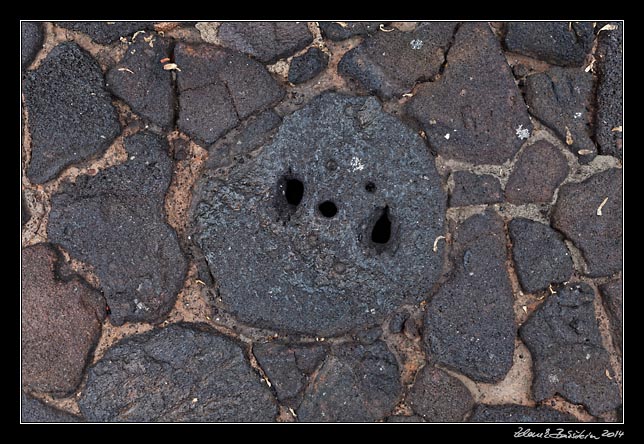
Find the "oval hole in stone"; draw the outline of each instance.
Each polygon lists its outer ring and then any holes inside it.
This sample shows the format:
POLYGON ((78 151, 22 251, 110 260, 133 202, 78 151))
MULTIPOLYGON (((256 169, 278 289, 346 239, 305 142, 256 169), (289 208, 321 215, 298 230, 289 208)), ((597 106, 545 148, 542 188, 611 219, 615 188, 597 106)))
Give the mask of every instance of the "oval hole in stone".
POLYGON ((330 201, 326 201, 321 203, 318 207, 319 210, 321 214, 325 217, 330 218, 334 217, 337 213, 338 209, 334 202, 330 201))
POLYGON ((391 221, 389 218, 389 207, 385 206, 382 211, 381 215, 375 223, 371 233, 371 239, 373 243, 380 244, 386 244, 390 240, 391 236, 391 221))
POLYGON ((286 199, 289 204, 295 206, 299 205, 302 199, 304 190, 304 186, 302 182, 297 179, 292 178, 286 180, 285 188, 284 193, 286 199))

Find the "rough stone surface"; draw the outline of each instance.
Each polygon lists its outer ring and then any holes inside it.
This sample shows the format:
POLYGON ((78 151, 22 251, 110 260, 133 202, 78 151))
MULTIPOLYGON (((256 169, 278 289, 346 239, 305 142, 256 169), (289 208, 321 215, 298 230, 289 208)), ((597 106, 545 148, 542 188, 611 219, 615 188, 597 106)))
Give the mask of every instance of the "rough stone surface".
POLYGON ((342 22, 342 25, 337 22, 319 22, 320 29, 323 36, 333 41, 341 41, 356 36, 361 36, 375 33, 379 30, 380 22, 342 22))
POLYGON ((79 408, 88 421, 106 422, 271 422, 277 414, 277 407, 268 387, 260 382, 260 377, 251 367, 240 345, 228 338, 203 325, 179 323, 126 338, 110 348, 101 360, 89 368, 87 384, 79 400, 79 408))
POLYGON ((513 156, 533 129, 524 102, 497 40, 486 23, 467 22, 461 25, 447 57, 447 64, 443 75, 439 80, 422 84, 408 106, 409 114, 419 121, 430 143, 441 155, 478 164, 501 164, 513 156))
POLYGON ((46 404, 39 400, 27 395, 23 392, 21 398, 21 421, 24 423, 58 423, 81 422, 83 421, 82 417, 63 411, 46 404))
POLYGON ((451 376, 442 370, 426 365, 417 375, 413 385, 406 399, 412 410, 429 422, 462 422, 465 416, 473 407, 474 401, 468 389, 456 378, 451 376))
POLYGON ((391 423, 417 423, 428 422, 420 416, 416 415, 405 416, 401 415, 394 415, 394 416, 387 417, 386 422, 391 423))
POLYGON ((101 331, 101 324, 105 316, 105 302, 101 295, 77 276, 62 280, 58 272, 59 256, 50 244, 40 244, 22 249, 21 348, 22 387, 31 391, 47 392, 57 395, 65 395, 74 391, 80 382, 82 374, 90 354, 97 342, 101 331))
POLYGON ((549 203, 556 189, 563 181, 569 173, 569 169, 566 157, 554 146, 546 141, 540 140, 525 148, 520 155, 509 178, 505 188, 505 196, 507 201, 515 204, 536 203, 549 203))
POLYGON ((591 50, 594 35, 592 22, 572 22, 564 21, 534 22, 508 22, 505 43, 508 50, 546 61, 551 64, 563 66, 582 66, 591 50))
POLYGON ((563 413, 549 407, 543 406, 531 407, 520 405, 511 404, 501 405, 492 405, 478 404, 475 408, 468 421, 486 423, 492 422, 519 423, 548 423, 571 422, 578 422, 576 418, 569 414, 563 413))
POLYGON ((301 391, 307 384, 310 374, 317 368, 324 358, 326 351, 324 346, 293 346, 275 343, 260 343, 253 346, 253 353, 258 363, 275 389, 278 400, 283 403, 296 407, 301 400, 301 391))
POLYGON ((573 262, 560 234, 553 230, 547 225, 524 218, 515 218, 509 224, 509 231, 512 244, 512 254, 518 278, 523 290, 529 293, 547 289, 550 284, 566 282, 573 273, 573 262))
POLYGON ((293 58, 289 68, 288 81, 295 84, 303 83, 315 77, 327 67, 329 56, 318 48, 312 46, 305 54, 293 58))
POLYGON ((34 58, 38 51, 42 48, 43 36, 42 28, 39 22, 21 22, 21 41, 20 45, 21 55, 21 66, 23 70, 27 68, 34 58))
POLYGON ((24 193, 22 193, 21 196, 21 226, 25 227, 23 226, 31 219, 31 215, 27 206, 26 201, 25 203, 24 193))
POLYGON ((75 183, 64 183, 58 194, 52 196, 52 209, 49 217, 48 234, 50 240, 61 245, 74 257, 88 263, 94 267, 111 310, 111 320, 116 326, 128 321, 159 322, 172 307, 182 285, 187 266, 174 231, 165 221, 163 204, 172 173, 172 162, 167 153, 167 144, 163 138, 148 132, 141 132, 126 138, 124 143, 129 159, 123 164, 105 169, 94 176, 80 176, 75 183))
POLYGON ((585 283, 572 283, 562 288, 558 288, 530 317, 521 327, 520 336, 530 351, 532 356, 534 369, 533 394, 537 402, 553 396, 558 393, 573 403, 582 403, 592 415, 597 415, 621 406, 620 393, 616 382, 607 375, 611 368, 608 354, 603 347, 593 306, 594 294, 592 289, 585 283))
POLYGON ((529 76, 525 79, 525 99, 531 113, 556 133, 569 149, 578 156, 581 163, 586 163, 593 159, 597 153, 597 149, 591 138, 592 133, 591 126, 592 120, 591 106, 593 87, 593 75, 577 68, 567 68, 553 67, 547 71, 529 76))
POLYGON ((622 227, 623 223, 622 208, 622 170, 613 168, 596 174, 581 183, 570 183, 561 187, 556 205, 552 215, 552 225, 570 239, 582 252, 588 267, 589 276, 603 276, 610 275, 622 269, 622 227), (596 214, 601 206, 601 215, 596 214))
POLYGON ((305 422, 371 422, 383 418, 392 410, 401 394, 398 363, 383 341, 379 341, 367 346, 356 343, 346 343, 333 348, 319 371, 307 387, 303 400, 297 412, 299 420, 305 422))
POLYGON ((126 37, 131 35, 138 31, 145 30, 153 30, 153 22, 139 21, 128 21, 104 22, 99 21, 89 22, 63 22, 54 23, 58 26, 68 29, 82 32, 90 36, 96 42, 103 45, 113 43, 117 41, 122 37, 126 37))
POLYGON ((219 28, 218 34, 219 39, 224 46, 249 54, 261 62, 268 64, 274 63, 278 60, 289 56, 306 47, 313 41, 313 37, 308 29, 306 22, 223 22, 219 28))
POLYGON ((464 171, 458 171, 453 173, 454 187, 450 195, 449 202, 449 207, 496 203, 503 201, 503 192, 499 180, 493 176, 489 175, 479 175, 464 171))
POLYGON ((355 80, 366 89, 385 99, 396 98, 411 90, 418 81, 427 81, 433 79, 438 73, 445 59, 445 53, 451 41, 456 24, 455 22, 433 22, 420 24, 414 31, 406 32, 396 30, 389 32, 378 32, 367 38, 357 47, 346 53, 338 65, 338 72, 345 77, 355 80))
POLYGON ((284 90, 271 76, 264 66, 240 53, 220 48, 209 44, 193 45, 178 43, 175 48, 175 61, 181 70, 177 76, 177 81, 179 96, 179 116, 178 123, 179 129, 209 144, 234 127, 242 120, 277 103, 284 95, 284 90))
POLYGON ((91 56, 74 43, 62 43, 55 47, 36 70, 27 72, 24 79, 23 90, 28 116, 28 126, 31 136, 31 160, 26 174, 32 182, 43 183, 53 178, 72 162, 79 162, 101 152, 108 147, 120 131, 120 125, 109 95, 105 90, 102 71, 91 56))
POLYGON ((164 64, 159 61, 171 57, 172 47, 170 41, 159 37, 155 34, 143 34, 134 39, 134 43, 129 46, 122 60, 106 73, 107 88, 118 97, 122 99, 137 113, 165 129, 170 129, 174 122, 174 88, 172 82, 172 72, 163 69, 164 64), (153 36, 149 42, 143 39, 153 36))
POLYGON ((505 236, 502 219, 489 208, 485 213, 470 217, 455 228, 451 256, 453 271, 451 278, 441 287, 429 303, 425 318, 424 342, 430 357, 477 381, 494 383, 502 380, 512 365, 516 330, 514 319, 512 290, 505 266, 506 257, 505 236))
POLYGON ((621 279, 601 285, 599 288, 603 299, 604 305, 607 309, 609 316, 610 316, 613 336, 613 341, 617 347, 621 350, 623 349, 623 293, 622 280, 621 279))
POLYGON ((267 328, 326 336, 338 335, 359 326, 377 324, 403 302, 420 301, 441 273, 442 249, 430 255, 435 238, 444 232, 445 198, 433 160, 419 136, 383 110, 374 98, 359 98, 327 93, 315 99, 304 108, 286 117, 274 138, 254 158, 237 164, 224 174, 207 170, 197 186, 193 206, 193 237, 205 256, 224 306, 242 321, 267 328), (338 213, 325 216, 318 206, 332 200, 338 213), (303 187, 300 201, 296 205, 294 180, 299 180, 303 187))
POLYGON ((620 129, 623 124, 623 51, 622 47, 623 35, 623 24, 619 22, 610 22, 618 29, 601 31, 597 37, 598 44, 595 56, 597 61, 596 66, 598 80, 597 93, 597 108, 595 124, 595 138, 602 154, 612 155, 621 159, 623 154, 622 133, 620 129))

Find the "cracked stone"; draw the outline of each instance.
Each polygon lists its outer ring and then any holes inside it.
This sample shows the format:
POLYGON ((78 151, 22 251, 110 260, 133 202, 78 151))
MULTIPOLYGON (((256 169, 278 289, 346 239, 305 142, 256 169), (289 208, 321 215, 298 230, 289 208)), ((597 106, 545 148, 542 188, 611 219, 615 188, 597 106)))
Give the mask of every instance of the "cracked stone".
POLYGON ((172 161, 168 155, 168 145, 164 138, 148 132, 140 132, 125 139, 124 144, 128 159, 125 163, 102 170, 94 176, 79 176, 75 183, 64 183, 59 192, 52 197, 52 208, 47 229, 50 240, 62 246, 74 257, 94 267, 111 310, 111 322, 118 326, 128 321, 160 322, 173 306, 187 270, 187 263, 180 249, 176 234, 165 220, 164 205, 165 194, 172 176, 172 161))
POLYGON ((421 301, 439 276, 442 266, 442 253, 430 254, 435 238, 444 233, 445 197, 431 156, 420 137, 394 117, 384 112, 374 98, 349 97, 327 92, 316 98, 303 108, 286 117, 274 138, 251 158, 239 162, 223 173, 206 169, 196 188, 192 212, 192 237, 200 248, 218 285, 217 289, 226 309, 243 322, 280 331, 326 336, 340 335, 356 328, 377 325, 402 304, 421 301))
POLYGON ((594 277, 610 275, 622 269, 622 226, 623 222, 622 209, 622 170, 613 168, 594 175, 580 183, 571 183, 563 185, 559 192, 558 199, 552 214, 552 226, 560 231, 580 249, 588 267, 588 274, 594 277))
POLYGON ((469 422, 489 423, 492 422, 517 423, 537 423, 579 422, 573 415, 560 412, 547 406, 541 406, 531 407, 513 404, 495 405, 478 404, 475 408, 469 422))
POLYGON ((557 293, 549 296, 543 304, 537 308, 519 330, 521 338, 530 351, 533 359, 534 378, 532 387, 534 398, 538 402, 551 397, 558 393, 572 403, 584 405, 592 415, 598 415, 621 406, 620 392, 616 382, 607 375, 611 369, 609 355, 603 346, 595 315, 593 301, 595 296, 592 289, 585 283, 572 283, 556 289, 557 293))
POLYGON ((528 76, 525 81, 525 97, 531 114, 541 121, 556 134, 579 159, 580 163, 588 163, 596 156, 597 150, 591 138, 591 106, 593 87, 593 75, 577 68, 568 68, 552 67, 548 71, 528 76))
POLYGON ((122 60, 107 72, 106 76, 107 86, 112 93, 126 102, 134 112, 149 120, 165 129, 170 129, 174 122, 174 90, 172 82, 172 73, 163 69, 164 64, 159 61, 165 58, 170 58, 172 49, 170 40, 159 38, 154 32, 137 36, 128 48, 122 60), (143 39, 153 37, 149 42, 143 39))
POLYGON ((433 79, 438 73, 445 60, 445 55, 456 26, 456 22, 430 22, 419 25, 414 31, 406 32, 395 30, 391 32, 378 32, 368 37, 357 47, 346 53, 338 64, 338 71, 342 76, 356 81, 367 90, 375 93, 380 97, 386 99, 398 97, 412 89, 417 82, 433 79))
POLYGON ((21 66, 23 70, 27 68, 42 47, 44 38, 41 24, 37 22, 25 22, 21 22, 21 40, 20 44, 21 58, 21 66))
POLYGON ((611 322, 613 341, 616 346, 621 350, 623 350, 623 291, 622 280, 620 279, 599 286, 603 301, 609 315, 611 322))
POLYGON ((513 296, 505 265, 507 255, 503 220, 489 208, 485 213, 473 216, 455 227, 451 258, 453 265, 453 275, 438 291, 429 303, 425 318, 424 342, 428 353, 431 358, 463 374, 476 381, 492 383, 501 381, 512 367, 516 329, 514 321, 513 296))
POLYGON ((302 390, 306 385, 310 375, 324 359, 326 352, 326 348, 321 346, 294 346, 275 343, 260 343, 254 345, 253 351, 258 363, 263 370, 275 389, 278 400, 291 406, 297 408, 302 398, 302 390))
POLYGON ((457 171, 452 174, 454 181, 454 187, 450 195, 449 206, 454 207, 472 205, 497 203, 503 201, 503 192, 499 181, 495 176, 485 174, 479 175, 465 171, 457 171))
POLYGON ((50 423, 54 422, 58 423, 79 422, 83 422, 83 418, 58 409, 28 395, 23 392, 21 398, 21 421, 24 423, 50 423))
POLYGON ((509 231, 512 242, 512 254, 520 284, 524 291, 531 293, 547 289, 550 284, 566 282, 573 273, 573 262, 560 234, 553 230, 547 225, 524 218, 515 218, 509 224, 509 231))
POLYGON ((273 420, 277 413, 277 406, 267 386, 260 382, 260 376, 251 368, 242 348, 237 342, 218 333, 204 324, 176 323, 167 327, 127 337, 108 349, 103 358, 89 368, 87 383, 79 400, 80 410, 89 421, 106 422, 268 422, 273 420))
POLYGON ((343 22, 343 26, 337 22, 319 22, 319 26, 323 37, 327 38, 333 41, 341 41, 356 36, 364 36, 376 33, 379 29, 381 22, 343 22))
POLYGON ((299 420, 303 422, 372 422, 386 416, 394 407, 402 392, 398 365, 394 356, 383 341, 377 341, 369 346, 355 343, 346 343, 332 348, 319 371, 308 385, 302 402, 297 412, 299 420))
POLYGON ((101 324, 105 316, 105 302, 99 292, 92 288, 77 275, 61 278, 58 264, 62 260, 56 250, 49 244, 38 244, 22 250, 21 356, 22 384, 26 390, 51 393, 57 396, 62 396, 72 393, 80 383, 83 371, 91 353, 98 341, 101 331, 101 324))
POLYGON ((89 36, 96 42, 104 45, 116 42, 122 37, 127 37, 139 31, 153 30, 153 22, 143 21, 122 21, 110 22, 92 21, 64 22, 55 22, 56 25, 68 29, 85 33, 89 36))
POLYGON ((622 22, 610 22, 618 28, 614 30, 604 30, 597 36, 598 44, 595 56, 597 62, 596 66, 598 82, 597 89, 597 108, 595 124, 595 138, 602 154, 611 155, 622 159, 623 153, 622 137, 623 113, 623 26, 622 22))
POLYGON ((313 38, 305 22, 225 22, 220 25, 218 32, 218 37, 222 45, 248 54, 265 64, 272 64, 301 50, 313 42, 313 38))
POLYGON ((407 107, 407 112, 420 123, 430 143, 440 155, 477 164, 500 164, 513 157, 532 130, 526 107, 498 41, 486 23, 467 22, 461 25, 456 34, 454 43, 447 56, 447 64, 441 79, 420 85, 407 107))
POLYGON ((305 54, 293 58, 290 65, 288 75, 288 81, 294 84, 302 83, 312 79, 315 77, 326 68, 328 64, 329 56, 318 48, 312 46, 305 54))
POLYGON ((505 187, 505 196, 508 201, 518 205, 528 203, 549 203, 556 189, 568 175, 569 169, 566 157, 554 146, 546 141, 540 140, 525 148, 519 157, 505 187))
POLYGON ((42 183, 52 179, 70 164, 83 161, 105 150, 120 133, 120 125, 109 94, 104 88, 103 74, 97 63, 89 54, 73 43, 61 43, 54 48, 36 70, 27 72, 24 79, 23 89, 28 116, 28 126, 31 136, 31 159, 26 174, 33 183, 42 183))
POLYGON ((257 112, 267 109, 282 99, 285 93, 283 89, 271 76, 264 66, 240 53, 216 47, 208 44, 192 45, 178 43, 175 48, 175 61, 181 70, 177 76, 179 99, 179 116, 178 123, 179 129, 209 144, 234 127, 242 120, 257 112))
POLYGON ((550 21, 536 22, 507 22, 507 30, 505 41, 508 50, 542 60, 554 65, 579 67, 583 65, 587 56, 591 51, 594 35, 592 22, 584 22, 550 21))
POLYGON ((421 416, 428 422, 462 422, 465 416, 474 406, 474 401, 469 391, 460 380, 435 367, 425 366, 420 370, 406 399, 414 412, 421 416))

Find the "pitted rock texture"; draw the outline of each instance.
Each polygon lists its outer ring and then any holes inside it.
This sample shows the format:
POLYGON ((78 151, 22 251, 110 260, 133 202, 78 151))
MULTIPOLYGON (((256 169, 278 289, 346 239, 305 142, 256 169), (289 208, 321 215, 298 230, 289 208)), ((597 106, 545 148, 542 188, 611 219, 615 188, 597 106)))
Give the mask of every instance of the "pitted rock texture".
POLYGON ((265 373, 274 388, 279 401, 296 408, 302 400, 302 390, 308 382, 310 376, 323 361, 327 351, 325 347, 321 346, 290 345, 274 343, 260 343, 253 346, 253 353, 258 363, 265 373))
POLYGON ((42 48, 43 38, 42 25, 37 22, 21 22, 21 40, 20 44, 21 58, 21 66, 23 70, 26 69, 33 60, 37 53, 42 48))
POLYGON ((560 21, 540 22, 535 21, 531 22, 508 22, 505 41, 508 50, 539 59, 555 65, 580 67, 586 60, 587 55, 591 52, 592 43, 594 38, 593 26, 592 22, 576 22, 560 21))
POLYGON ((222 45, 251 55, 262 63, 271 64, 293 54, 309 45, 314 40, 305 22, 225 22, 220 25, 218 32, 218 37, 222 45))
POLYGON ((594 175, 581 183, 570 183, 561 187, 558 199, 552 215, 552 225, 573 242, 582 252, 588 268, 588 275, 593 276, 608 276, 622 269, 622 227, 623 223, 622 206, 622 170, 613 168, 594 175))
POLYGON ((308 50, 303 55, 293 58, 290 65, 288 75, 288 81, 295 84, 303 83, 315 77, 327 67, 329 56, 318 48, 314 47, 308 50))
POLYGON ((571 283, 556 290, 530 317, 520 328, 520 336, 532 354, 534 371, 533 394, 536 401, 541 401, 558 393, 573 403, 582 403, 594 416, 621 406, 619 389, 613 377, 608 353, 603 346, 593 306, 594 294, 592 288, 583 283, 571 283))
POLYGON ((551 201, 554 192, 567 176, 569 171, 566 157, 554 146, 546 141, 540 140, 525 148, 521 153, 506 184, 505 191, 506 200, 514 204, 537 203, 547 203, 551 201))
POLYGON ((498 42, 486 23, 467 22, 461 25, 456 34, 454 43, 447 56, 447 65, 440 79, 420 85, 407 110, 421 125, 427 136, 429 142, 442 156, 479 164, 501 164, 510 158, 518 151, 524 140, 528 138, 532 130, 526 107, 498 42))
POLYGON ((623 153, 622 128, 623 120, 623 24, 619 22, 611 22, 610 25, 616 26, 616 29, 602 31, 597 35, 598 45, 595 55, 598 81, 597 88, 597 108, 595 124, 595 137, 601 153, 614 156, 622 159, 623 153))
POLYGON ((382 23, 378 22, 319 22, 320 29, 323 36, 328 38, 333 41, 341 41, 355 36, 359 36, 371 34, 378 32, 379 28, 382 23))
POLYGON ((21 396, 21 421, 25 423, 57 423, 82 422, 83 418, 58 409, 28 395, 23 392, 21 396))
POLYGON ((127 37, 139 31, 153 30, 153 22, 143 21, 124 21, 108 22, 104 21, 82 22, 62 22, 56 22, 56 25, 68 29, 82 32, 90 36, 97 43, 105 45, 119 41, 121 37, 127 37))
POLYGON ((38 244, 22 250, 21 349, 22 387, 27 390, 45 392, 60 396, 73 392, 79 384, 85 367, 101 333, 101 324, 105 316, 105 301, 99 292, 92 288, 77 275, 63 278, 59 274, 60 260, 59 253, 49 244, 38 244))
POLYGON ((579 159, 581 163, 586 163, 592 160, 597 153, 597 149, 592 139, 592 116, 591 111, 593 87, 593 75, 576 68, 568 68, 552 67, 548 71, 528 76, 525 82, 525 98, 531 114, 537 118, 553 131, 579 159))
POLYGON ((243 322, 278 330, 327 336, 341 334, 359 326, 376 324, 403 302, 421 301, 439 276, 442 264, 442 245, 435 253, 431 251, 435 238, 444 233, 445 196, 431 156, 419 136, 392 116, 383 112, 375 98, 359 98, 327 93, 315 99, 304 108, 286 117, 271 143, 264 146, 255 157, 233 166, 225 173, 206 170, 193 199, 193 237, 206 259, 224 306, 243 322))
POLYGON ((512 290, 505 266, 507 254, 503 221, 493 210, 489 209, 484 213, 472 216, 453 229, 454 239, 450 257, 454 268, 451 278, 445 282, 429 302, 425 318, 424 342, 431 361, 437 361, 477 381, 493 383, 502 380, 512 366, 516 330, 514 319, 512 290))
POLYGON ((456 171, 452 175, 454 186, 450 195, 449 202, 449 207, 483 204, 489 204, 503 201, 503 192, 499 180, 491 175, 479 175, 463 171, 456 171))
POLYGON ((569 279, 573 271, 573 262, 561 235, 545 224, 522 218, 515 218, 509 224, 509 231, 512 242, 512 253, 518 278, 524 291, 531 293, 547 289, 550 284, 561 283, 569 279))
POLYGON ((417 374, 413 385, 406 399, 407 402, 416 413, 421 416, 428 422, 462 422, 474 405, 474 401, 469 391, 461 381, 442 370, 429 366, 425 366, 417 374))
POLYGON ((52 50, 36 70, 27 72, 24 78, 23 90, 28 117, 28 128, 31 135, 31 158, 26 174, 33 183, 43 183, 56 177, 63 169, 73 163, 83 161, 105 150, 120 132, 120 125, 109 95, 105 89, 102 71, 94 59, 86 52, 74 43, 61 43, 52 50))
POLYGON ((605 306, 610 316, 614 343, 621 351, 623 348, 623 287, 622 280, 621 279, 601 285, 599 288, 605 306))
POLYGON ((362 87, 370 92, 374 92, 380 97, 386 99, 398 97, 412 89, 417 82, 432 80, 438 73, 445 60, 445 53, 451 41, 457 24, 453 22, 433 22, 420 24, 414 31, 405 32, 397 30, 389 32, 378 32, 368 37, 357 47, 346 53, 338 65, 338 72, 345 77, 357 81, 362 87))
POLYGON ((170 58, 173 46, 169 40, 159 37, 155 34, 139 34, 133 41, 133 44, 129 46, 122 60, 107 72, 106 77, 107 87, 113 94, 122 99, 131 107, 133 111, 165 129, 170 129, 174 122, 174 88, 172 80, 172 72, 164 69, 161 60, 170 58), (146 42, 145 38, 151 39, 146 42))
POLYGON ((298 419, 303 422, 372 422, 383 418, 393 409, 401 394, 402 387, 399 378, 399 368, 394 356, 382 340, 370 345, 363 345, 356 343, 346 343, 333 348, 321 367, 307 387, 301 404, 297 411, 298 419))
POLYGON ((178 43, 174 51, 175 62, 181 70, 177 76, 179 108, 178 128, 208 145, 239 124, 240 120, 276 104, 284 95, 284 90, 271 76, 264 66, 241 53, 206 44, 194 45, 178 43))
POLYGON ((478 404, 475 408, 468 422, 490 423, 488 422, 519 423, 546 423, 579 422, 574 416, 561 412, 546 406, 531 407, 513 404, 497 405, 478 404))
POLYGON ((126 338, 110 348, 101 360, 89 368, 87 383, 79 400, 80 409, 89 422, 265 422, 272 421, 277 413, 277 406, 267 386, 260 382, 260 377, 251 367, 240 345, 228 338, 203 325, 179 323, 126 338))
POLYGON ((160 322, 174 304, 178 292, 182 286, 187 266, 174 231, 166 222, 163 208, 165 196, 172 174, 172 162, 167 153, 168 147, 165 139, 148 132, 141 132, 126 138, 124 144, 129 158, 125 163, 105 169, 94 176, 80 176, 75 183, 65 183, 53 198, 47 231, 50 240, 63 246, 72 256, 89 264, 95 268, 111 312, 110 321, 118 326, 127 321, 160 322))

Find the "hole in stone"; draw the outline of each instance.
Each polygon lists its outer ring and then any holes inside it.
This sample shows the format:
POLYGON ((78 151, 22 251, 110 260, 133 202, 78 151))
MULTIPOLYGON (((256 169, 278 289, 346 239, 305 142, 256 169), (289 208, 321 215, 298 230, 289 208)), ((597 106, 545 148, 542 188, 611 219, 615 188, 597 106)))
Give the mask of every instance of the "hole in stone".
POLYGON ((367 182, 365 185, 365 189, 366 191, 371 193, 375 192, 376 188, 376 187, 375 183, 371 182, 367 182))
POLYGON ((289 204, 295 206, 299 205, 301 201, 303 196, 304 188, 303 184, 300 180, 296 179, 287 179, 286 181, 284 193, 286 199, 289 204))
POLYGON ((382 214, 376 222, 372 230, 371 236, 371 240, 375 243, 379 244, 383 244, 387 243, 390 239, 391 235, 391 221, 389 218, 389 207, 385 206, 382 211, 382 214))
POLYGON ((331 201, 326 201, 321 203, 318 207, 319 210, 321 214, 325 217, 330 218, 334 217, 337 213, 338 210, 336 205, 331 201))

